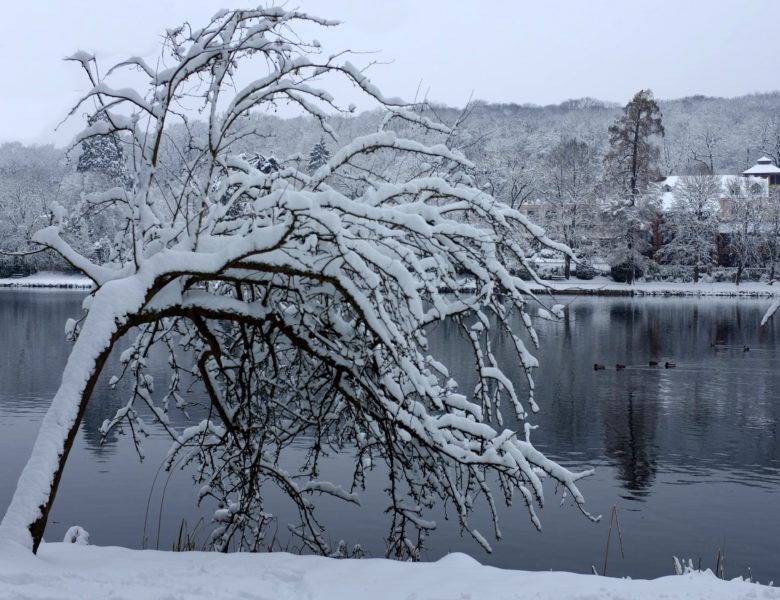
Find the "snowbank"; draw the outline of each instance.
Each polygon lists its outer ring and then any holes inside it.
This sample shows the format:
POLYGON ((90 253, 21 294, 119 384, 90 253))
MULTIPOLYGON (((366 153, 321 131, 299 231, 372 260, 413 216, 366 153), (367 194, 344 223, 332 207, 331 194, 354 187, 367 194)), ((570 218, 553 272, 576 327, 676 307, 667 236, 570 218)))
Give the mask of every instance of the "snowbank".
POLYGON ((10 548, 0 549, 0 598, 31 600, 77 598, 147 599, 179 598, 216 600, 242 598, 277 600, 287 599, 392 600, 412 598, 416 600, 483 599, 497 600, 513 598, 601 600, 675 598, 718 600, 735 600, 751 598, 780 599, 780 590, 739 580, 722 581, 707 573, 694 573, 651 580, 627 580, 558 572, 529 572, 504 570, 483 566, 464 554, 452 554, 435 563, 402 563, 381 559, 341 560, 281 553, 257 554, 176 553, 58 543, 42 545, 38 557, 10 548))
POLYGON ((24 277, 17 277, 0 278, 0 287, 41 288, 66 288, 87 289, 91 288, 93 284, 90 279, 82 275, 69 274, 50 272, 40 272, 24 277))

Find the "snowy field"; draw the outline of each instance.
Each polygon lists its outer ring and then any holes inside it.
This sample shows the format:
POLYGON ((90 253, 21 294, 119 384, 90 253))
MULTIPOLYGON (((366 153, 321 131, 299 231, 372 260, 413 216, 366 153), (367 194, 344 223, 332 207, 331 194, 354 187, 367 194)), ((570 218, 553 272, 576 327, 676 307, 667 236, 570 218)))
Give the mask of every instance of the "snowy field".
POLYGON ((436 563, 404 563, 381 559, 342 560, 282 553, 262 554, 175 553, 57 543, 42 545, 38 556, 6 548, 0 550, 0 599, 43 600, 86 598, 137 599, 184 599, 233 600, 238 598, 263 600, 324 599, 355 600, 454 600, 477 599, 596 600, 696 599, 709 600, 780 599, 780 589, 739 580, 721 581, 708 572, 665 577, 650 581, 609 578, 560 572, 532 572, 504 570, 483 566, 465 554, 451 554, 436 563))

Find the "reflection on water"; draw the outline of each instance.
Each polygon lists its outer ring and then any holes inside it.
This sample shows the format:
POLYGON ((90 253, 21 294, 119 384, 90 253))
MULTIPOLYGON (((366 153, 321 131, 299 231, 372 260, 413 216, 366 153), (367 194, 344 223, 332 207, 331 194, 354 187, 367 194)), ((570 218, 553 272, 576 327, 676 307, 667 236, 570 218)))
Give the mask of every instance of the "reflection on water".
MULTIPOLYGON (((597 474, 581 484, 592 513, 608 515, 614 503, 620 511, 626 558, 610 557, 610 574, 639 577, 669 574, 672 555, 691 557, 708 567, 719 549, 725 549, 727 576, 747 575, 747 565, 759 580, 780 579, 780 521, 774 517, 780 498, 780 448, 778 436, 780 377, 779 322, 759 328, 765 300, 693 299, 569 298, 565 322, 535 322, 543 345, 536 353, 542 365, 535 375, 540 412, 532 420, 540 426, 532 438, 538 447, 571 468, 597 467, 597 474), (605 371, 593 371, 593 363, 606 364, 605 371)), ((169 548, 183 517, 191 525, 209 511, 196 508, 189 476, 185 473, 155 475, 169 444, 160 431, 146 441, 147 462, 140 464, 126 436, 114 436, 102 444, 96 429, 123 403, 122 389, 112 393, 103 380, 87 411, 81 432, 67 468, 47 536, 55 540, 74 522, 86 527, 98 543, 141 547, 143 523, 147 522, 146 545, 169 548)), ((0 291, 0 323, 4 344, 0 349, 0 482, 0 509, 4 509, 33 440, 39 421, 57 387, 69 346, 61 333, 67 317, 80 315, 81 293, 0 291)), ((602 563, 608 523, 591 524, 567 504, 562 508, 549 488, 547 506, 541 513, 544 532, 533 531, 522 505, 499 511, 505 536, 487 557, 450 522, 440 522, 440 529, 429 541, 427 558, 434 559, 450 550, 469 551, 483 562, 514 568, 590 571, 590 564, 602 563)), ((383 554, 384 500, 376 491, 384 486, 380 472, 370 477, 362 508, 349 515, 340 504, 323 499, 321 516, 336 538, 361 543, 374 555, 383 554)), ((439 348, 465 393, 474 383, 467 373, 474 359, 455 328, 441 324, 431 334, 434 348, 439 348)), ((349 461, 335 457, 323 468, 335 481, 348 481, 349 461)), ((159 389, 164 388, 165 358, 150 361, 159 389)), ((515 382, 525 381, 520 370, 509 368, 515 382)), ((510 352, 506 342, 497 342, 496 353, 510 352)), ((113 356, 107 371, 116 371, 119 362, 113 356)), ((183 415, 171 414, 178 425, 186 421, 183 415)))

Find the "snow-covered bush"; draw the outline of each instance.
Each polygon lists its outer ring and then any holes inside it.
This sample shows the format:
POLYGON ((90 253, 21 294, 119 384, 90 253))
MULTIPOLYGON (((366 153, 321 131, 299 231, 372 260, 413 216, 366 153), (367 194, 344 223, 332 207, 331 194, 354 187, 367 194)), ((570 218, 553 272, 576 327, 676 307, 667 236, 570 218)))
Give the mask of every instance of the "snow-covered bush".
POLYGON ((564 266, 555 264, 541 264, 536 266, 536 272, 541 279, 551 279, 555 277, 562 277, 564 274, 564 266))
POLYGON ((694 278, 691 268, 684 265, 655 265, 657 266, 645 275, 648 280, 670 282, 692 282, 694 278))
POLYGON ((592 265, 585 263, 581 263, 576 265, 575 270, 575 275, 577 279, 584 280, 592 280, 598 273, 596 269, 592 265))
POLYGON ((121 423, 136 439, 146 429, 137 405, 145 405, 174 441, 167 466, 192 465, 202 498, 217 501, 212 546, 219 549, 259 550, 275 507, 266 504, 266 486, 276 485, 291 499, 300 517, 292 531, 307 549, 332 554, 315 514, 315 499, 323 494, 354 503, 370 471, 386 475, 389 556, 416 557, 425 534, 436 526, 425 513, 443 504, 477 542, 489 550, 487 539, 469 523, 469 514, 479 505, 492 512, 495 536, 500 537, 492 485, 507 504, 519 498, 538 527, 535 506, 543 504, 543 476, 559 484, 583 508, 576 481, 590 472, 573 473, 545 457, 531 444, 529 417, 536 409, 531 371, 538 363, 527 347, 539 344, 528 313, 529 284, 510 273, 506 264, 530 270, 524 247, 532 241, 559 254, 571 251, 549 239, 521 213, 470 186, 459 171, 472 165, 444 144, 430 145, 399 137, 384 127, 397 118, 447 142, 450 129, 425 119, 398 100, 386 98, 343 54, 323 55, 318 43, 301 41, 291 32, 295 23, 331 27, 333 22, 277 7, 219 12, 203 29, 186 26, 166 31, 160 69, 135 56, 99 74, 94 57, 81 51, 73 56, 93 84, 79 106, 97 106, 90 125, 75 141, 120 135, 133 162, 132 185, 97 192, 88 201, 117 210, 122 222, 108 263, 98 266, 65 242, 58 224, 37 232, 35 242, 56 251, 95 282, 82 322, 68 329, 77 336, 61 382, 0 529, 0 535, 38 549, 61 474, 93 387, 113 346, 131 329, 135 338, 120 357, 133 391, 126 404, 100 428, 105 435, 121 423), (298 105, 334 139, 327 112, 345 110, 317 83, 323 75, 343 76, 384 108, 383 129, 344 144, 311 175, 293 166, 263 170, 232 149, 255 130, 244 122, 253 111, 282 103, 298 105), (427 344, 426 329, 442 319, 457 325, 473 348, 477 388, 461 391, 427 344), (185 381, 196 378, 210 401, 209 418, 182 431, 172 427, 167 411, 187 406, 185 381), (492 349, 495 334, 510 345, 528 380, 526 397, 501 370, 492 349), (342 451, 354 457, 353 473, 344 486, 318 478, 324 455, 342 451), (144 367, 152 346, 167 347, 172 374, 168 383, 155 382, 144 367), (112 77, 124 68, 148 78, 145 89, 113 88, 112 77), (176 124, 191 135, 172 151, 167 131, 176 124), (267 66, 261 78, 246 82, 240 65, 267 66), (207 126, 197 125, 188 107, 208 116, 207 126), (459 290, 463 273, 473 283, 474 291, 459 290))
POLYGON ((621 283, 631 282, 644 276, 644 272, 643 267, 636 263, 632 264, 625 262, 614 264, 610 266, 610 274, 614 281, 621 283))

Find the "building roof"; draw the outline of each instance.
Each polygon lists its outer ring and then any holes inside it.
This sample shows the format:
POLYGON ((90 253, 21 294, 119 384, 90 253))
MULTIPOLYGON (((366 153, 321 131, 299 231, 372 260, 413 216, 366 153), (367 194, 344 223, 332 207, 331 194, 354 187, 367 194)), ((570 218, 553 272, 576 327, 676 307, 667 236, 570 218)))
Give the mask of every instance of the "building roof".
POLYGON ((780 169, 772 163, 772 159, 764 156, 758 160, 756 165, 744 171, 743 170, 743 175, 773 175, 780 174, 780 169))
MULTIPOLYGON (((761 188, 760 192, 753 194, 759 196, 764 197, 768 196, 768 183, 766 179, 759 177, 750 176, 746 177, 741 177, 737 175, 713 175, 720 180, 720 186, 718 197, 712 200, 733 197, 736 186, 745 193, 751 188, 745 187, 757 185, 761 188)), ((674 207, 675 201, 675 189, 679 182, 684 176, 671 175, 667 177, 655 184, 658 190, 662 210, 667 211, 674 207)))

